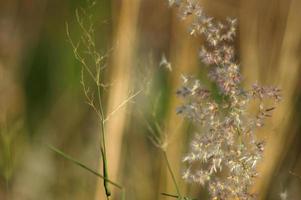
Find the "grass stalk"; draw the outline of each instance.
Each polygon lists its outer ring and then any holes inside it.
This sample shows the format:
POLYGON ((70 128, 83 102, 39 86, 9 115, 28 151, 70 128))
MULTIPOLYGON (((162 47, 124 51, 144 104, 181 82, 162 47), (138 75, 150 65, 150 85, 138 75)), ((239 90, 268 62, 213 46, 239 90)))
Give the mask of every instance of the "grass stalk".
POLYGON ((100 84, 98 79, 97 86, 97 91, 98 95, 99 107, 101 115, 100 122, 101 120, 101 129, 100 138, 102 138, 102 142, 100 142, 101 148, 102 157, 103 169, 103 174, 106 179, 103 179, 104 182, 103 183, 105 190, 105 191, 107 198, 110 196, 111 196, 111 191, 109 187, 108 182, 105 180, 109 178, 108 171, 107 158, 106 149, 105 130, 105 117, 102 102, 101 97, 100 84))
POLYGON ((164 158, 168 168, 168 170, 172 178, 174 186, 175 186, 178 196, 178 199, 181 199, 182 197, 182 196, 179 189, 178 185, 176 181, 176 179, 173 172, 169 161, 168 158, 166 151, 163 151, 164 158))

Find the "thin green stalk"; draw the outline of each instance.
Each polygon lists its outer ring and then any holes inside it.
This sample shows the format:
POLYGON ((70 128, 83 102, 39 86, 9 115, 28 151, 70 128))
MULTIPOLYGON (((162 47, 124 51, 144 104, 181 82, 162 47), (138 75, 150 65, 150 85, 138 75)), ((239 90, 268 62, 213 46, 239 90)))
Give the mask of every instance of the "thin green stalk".
POLYGON ((104 179, 104 186, 106 194, 107 197, 111 196, 111 192, 108 184, 108 180, 107 182, 108 176, 108 171, 106 156, 104 152, 104 150, 101 146, 101 151, 103 159, 102 158, 103 164, 103 172, 104 176, 106 179, 104 179))
POLYGON ((105 180, 108 179, 109 178, 108 173, 107 161, 106 152, 106 148, 105 131, 105 120, 103 107, 101 99, 101 96, 99 80, 99 74, 98 76, 97 85, 97 89, 99 105, 101 116, 101 120, 100 118, 101 124, 101 130, 102 144, 101 149, 103 165, 103 172, 104 176, 106 179, 104 179, 104 183, 105 192, 107 197, 111 196, 111 191, 109 187, 108 182, 105 180))
POLYGON ((106 182, 111 184, 120 189, 123 190, 123 187, 120 185, 110 180, 104 176, 95 171, 79 161, 66 154, 60 150, 50 145, 48 145, 49 150, 50 149, 59 155, 68 160, 79 166, 95 175, 105 180, 106 180, 106 182))
POLYGON ((178 195, 178 198, 181 199, 182 195, 181 196, 180 191, 175 178, 173 171, 172 171, 170 163, 167 156, 166 151, 163 151, 164 157, 168 167, 169 172, 171 176, 175 187, 178 195))

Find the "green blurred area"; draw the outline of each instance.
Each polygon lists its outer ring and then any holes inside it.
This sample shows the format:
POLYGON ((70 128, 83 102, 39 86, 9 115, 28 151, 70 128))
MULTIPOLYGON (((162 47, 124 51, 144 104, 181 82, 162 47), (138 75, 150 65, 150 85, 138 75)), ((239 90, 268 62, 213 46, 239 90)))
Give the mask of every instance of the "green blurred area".
MULTIPOLYGON (((102 182, 98 178, 58 156, 47 148, 48 143, 53 145, 99 172, 101 167, 99 147, 98 123, 95 113, 86 103, 80 82, 81 74, 81 65, 74 57, 72 48, 67 39, 66 28, 68 22, 72 38, 78 41, 82 33, 76 21, 75 9, 85 8, 94 18, 90 19, 95 23, 95 39, 100 53, 104 54, 112 48, 112 54, 119 51, 118 29, 121 33, 128 24, 120 25, 122 21, 120 17, 124 11, 125 4, 132 6, 139 3, 137 16, 135 45, 125 48, 124 52, 134 49, 131 65, 122 67, 131 69, 127 84, 131 91, 144 90, 129 105, 125 115, 119 157, 109 159, 120 161, 116 171, 117 181, 126 187, 128 200, 169 199, 159 194, 162 192, 175 193, 160 150, 154 146, 148 137, 149 133, 147 122, 152 126, 158 125, 172 136, 168 152, 178 181, 183 192, 199 199, 207 198, 207 193, 199 186, 194 186, 181 181, 181 156, 187 151, 189 139, 193 131, 189 124, 182 122, 175 109, 181 102, 176 96, 176 90, 179 86, 182 74, 194 74, 207 84, 206 71, 197 59, 197 51, 201 43, 196 39, 191 39, 187 31, 187 24, 178 18, 175 10, 169 8, 164 0, 99 0, 94 7, 88 8, 89 2, 82 0, 9 0, 0 1, 0 158, 0 199, 9 200, 70 199, 106 199, 101 192, 102 182), (173 66, 172 72, 159 65, 164 53, 173 66)), ((260 56, 257 66, 261 67, 260 59, 269 58, 271 63, 266 68, 254 69, 254 75, 242 65, 246 78, 246 83, 259 81, 265 83, 278 84, 283 72, 293 70, 290 66, 273 68, 274 58, 280 59, 282 53, 273 39, 284 46, 291 41, 283 39, 289 34, 298 35, 301 29, 296 26, 286 33, 285 25, 289 23, 290 15, 296 18, 301 17, 291 6, 301 4, 296 1, 276 1, 281 5, 286 5, 285 13, 280 6, 271 8, 267 4, 256 1, 249 10, 259 13, 255 16, 247 16, 243 1, 204 1, 204 7, 217 16, 230 15, 240 17, 251 24, 256 23, 255 31, 250 33, 259 37, 260 56), (260 30, 260 17, 264 17, 264 11, 256 9, 262 5, 270 9, 266 21, 273 28, 260 30), (275 33, 270 42, 268 37, 259 36, 267 34, 263 31, 271 31, 275 33), (278 27, 278 22, 284 26, 278 27)), ((289 80, 284 80, 285 92, 291 89, 291 99, 290 111, 286 106, 280 114, 289 116, 290 124, 286 127, 284 136, 276 135, 280 125, 273 123, 267 128, 271 133, 283 138, 283 148, 278 152, 278 145, 272 148, 279 157, 276 168, 271 169, 270 181, 265 189, 265 199, 280 199, 281 192, 287 191, 289 199, 300 199, 301 175, 300 77, 293 73, 295 81, 291 86, 289 80)), ((101 77, 114 85, 120 78, 114 76, 114 64, 116 57, 112 56, 108 60, 108 69, 101 77)), ((292 37, 298 46, 290 51, 296 58, 292 63, 300 76, 300 50, 301 37, 292 37)), ((239 50, 243 50, 244 38, 248 38, 248 24, 243 24, 237 45, 239 50)), ((244 65, 252 55, 243 55, 250 49, 238 53, 244 65)), ((111 87, 105 93, 104 99, 109 106, 111 87)), ((106 136, 114 139, 114 131, 106 136)), ((119 190, 113 199, 119 199, 119 190)), ((111 144, 112 151, 117 147, 111 144)), ((250 52, 258 51, 251 48, 250 52)), ((216 92, 216 99, 220 98, 216 92)))

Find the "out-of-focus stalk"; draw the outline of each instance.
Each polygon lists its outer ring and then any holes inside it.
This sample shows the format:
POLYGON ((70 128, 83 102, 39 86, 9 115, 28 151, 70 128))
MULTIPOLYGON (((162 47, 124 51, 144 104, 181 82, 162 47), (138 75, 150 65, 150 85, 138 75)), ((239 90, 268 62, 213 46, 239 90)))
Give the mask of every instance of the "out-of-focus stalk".
MULTIPOLYGON (((172 23, 171 37, 170 48, 170 55, 172 67, 173 70, 169 77, 169 83, 171 88, 171 92, 169 100, 170 104, 169 103, 168 113, 166 117, 166 126, 165 131, 168 136, 168 144, 167 152, 168 158, 172 166, 175 176, 176 181, 178 182, 182 192, 185 193, 185 189, 180 183, 182 182, 181 175, 181 170, 182 166, 181 162, 183 153, 185 146, 186 137, 185 130, 188 128, 183 126, 183 122, 181 118, 177 116, 175 112, 176 108, 180 105, 180 100, 175 94, 175 93, 181 82, 181 74, 196 74, 197 68, 196 70, 198 56, 196 52, 196 42, 189 35, 187 28, 187 23, 183 22, 179 23, 176 11, 173 16, 172 23)), ((161 181, 161 183, 166 183, 163 190, 161 191, 174 192, 174 186, 173 181, 170 180, 168 175, 161 177, 171 181, 161 181)))

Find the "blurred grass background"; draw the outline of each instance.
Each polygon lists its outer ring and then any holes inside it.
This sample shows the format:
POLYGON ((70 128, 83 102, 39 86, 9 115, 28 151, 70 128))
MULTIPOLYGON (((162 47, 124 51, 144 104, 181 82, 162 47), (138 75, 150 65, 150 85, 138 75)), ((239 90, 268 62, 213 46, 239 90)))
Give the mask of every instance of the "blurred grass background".
MULTIPOLYGON (((56 155, 47 148, 47 144, 52 144, 85 163, 92 168, 100 170, 100 155, 98 147, 98 128, 96 116, 86 103, 80 83, 80 64, 75 60, 71 47, 67 42, 65 23, 68 22, 72 36, 78 38, 81 33, 75 21, 75 9, 80 7, 87 8, 87 1, 80 0, 0 0, 0 7, 0 199, 9 200, 68 199, 105 199, 102 182, 94 176, 56 155)), ((94 15, 94 22, 96 26, 96 41, 101 53, 113 48, 109 61, 108 71, 102 76, 112 84, 108 89, 106 97, 106 108, 108 112, 125 99, 129 91, 143 89, 143 93, 116 114, 109 122, 107 130, 110 178, 124 185, 127 190, 127 199, 134 200, 168 199, 160 195, 161 192, 176 193, 167 170, 162 154, 147 137, 149 133, 145 121, 158 124, 168 136, 169 145, 167 152, 182 191, 199 199, 206 199, 206 192, 199 186, 186 184, 181 179, 181 156, 186 152, 191 133, 190 126, 174 113, 180 102, 175 93, 180 84, 180 74, 193 74, 205 80, 204 70, 197 57, 197 51, 202 42, 195 38, 190 37, 187 31, 189 22, 179 20, 176 9, 169 9, 166 0, 99 0, 94 8, 90 10, 94 15), (164 53, 172 65, 172 71, 158 66, 164 53)), ((202 5, 208 14, 221 18, 229 16, 239 18, 239 31, 237 46, 246 88, 257 81, 262 84, 279 86, 282 90, 284 98, 273 117, 259 133, 268 140, 265 158, 259 168, 261 174, 252 190, 259 192, 260 199, 280 199, 280 194, 287 192, 288 199, 301 200, 301 171, 301 93, 300 66, 301 54, 301 0, 268 0, 264 1, 224 0, 203 0, 202 5)), ((119 199, 119 191, 115 190, 113 199, 119 199)))

